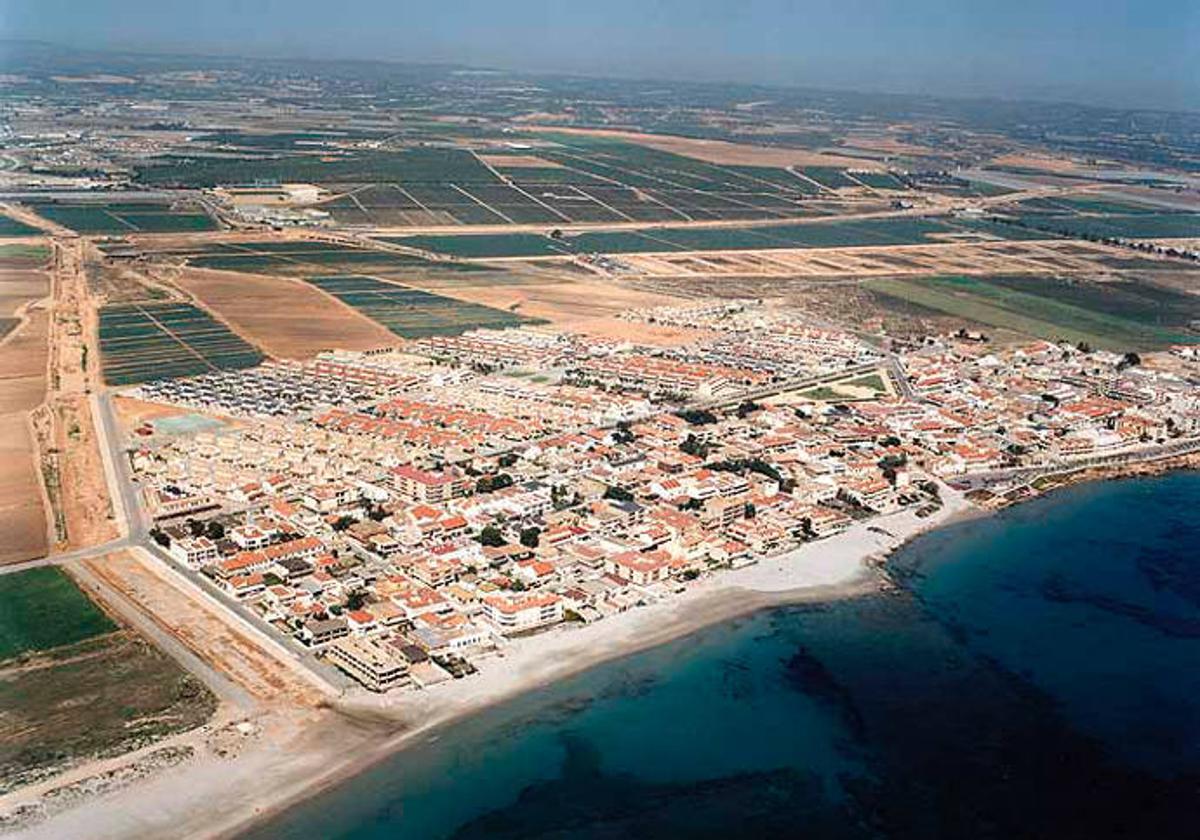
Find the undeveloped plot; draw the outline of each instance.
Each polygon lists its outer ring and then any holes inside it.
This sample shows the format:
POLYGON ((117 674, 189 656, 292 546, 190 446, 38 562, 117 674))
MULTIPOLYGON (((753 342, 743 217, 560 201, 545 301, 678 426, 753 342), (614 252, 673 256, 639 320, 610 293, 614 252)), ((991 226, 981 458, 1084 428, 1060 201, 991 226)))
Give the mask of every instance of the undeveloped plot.
POLYGON ((382 326, 340 304, 307 283, 270 276, 200 269, 182 271, 174 282, 250 341, 277 358, 306 359, 325 349, 365 350, 395 344, 397 339, 382 326))
MULTIPOLYGON (((604 337, 668 345, 687 344, 704 336, 703 331, 627 322, 616 317, 628 309, 678 304, 681 299, 662 294, 633 289, 610 280, 586 278, 524 285, 456 285, 452 291, 454 297, 509 311, 527 317, 543 319, 558 327, 604 337)), ((419 288, 423 285, 419 278, 409 280, 410 285, 419 288)))
POLYGON ((89 570, 141 606, 163 630, 176 638, 206 662, 238 684, 254 697, 266 701, 293 701, 315 706, 322 699, 314 686, 298 676, 295 669, 303 667, 293 662, 286 662, 265 650, 224 607, 215 603, 206 595, 186 590, 159 561, 145 559, 131 552, 119 552, 100 559, 83 561, 89 570))
POLYGON ((656 149, 721 165, 775 166, 830 166, 854 168, 869 168, 869 163, 859 158, 846 157, 802 150, 744 144, 718 140, 690 138, 606 129, 583 129, 543 125, 538 127, 538 131, 551 131, 555 133, 619 139, 656 149))
POLYGON ((39 475, 35 460, 35 446, 23 412, 0 416, 0 565, 44 556, 47 552, 47 522, 43 506, 39 475))
POLYGON ((972 242, 894 246, 839 248, 773 249, 768 251, 690 252, 621 255, 620 261, 644 278, 691 277, 812 277, 917 275, 944 273, 991 274, 1085 271, 1104 270, 1113 253, 1102 246, 1081 246, 1077 243, 1031 241, 1019 243, 972 242))
POLYGON ((41 306, 26 310, 24 322, 5 338, 0 345, 0 414, 29 411, 41 403, 45 398, 48 351, 48 336, 49 314, 41 306))

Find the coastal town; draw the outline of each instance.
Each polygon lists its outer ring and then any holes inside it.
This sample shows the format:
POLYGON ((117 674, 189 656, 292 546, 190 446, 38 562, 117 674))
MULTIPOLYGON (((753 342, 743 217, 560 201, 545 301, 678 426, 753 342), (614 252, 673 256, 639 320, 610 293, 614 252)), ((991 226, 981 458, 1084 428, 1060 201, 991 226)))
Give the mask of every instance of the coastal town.
MULTIPOLYGON (((348 37, 354 61, 237 55, 235 34, 275 39, 274 23, 251 28, 260 3, 231 10, 197 7, 196 33, 223 17, 230 36, 203 55, 10 40, 0 52, 0 836, 26 840, 163 838, 508 837, 1098 837, 1130 817, 1128 836, 1176 837, 1145 813, 1192 813, 1199 757, 1177 761, 1193 738, 1197 611, 1193 556, 1200 461, 1200 111, 983 98, 649 76, 641 81, 463 63, 375 62, 348 37), (1123 755, 1132 744, 1163 753, 1161 777, 1123 755)), ((613 63, 613 38, 540 8, 504 48, 591 46, 613 63)), ((163 16, 40 1, 34 10, 112 42, 163 16)), ((348 5, 335 22, 397 42, 417 31, 403 3, 365 13, 348 5)), ((492 36, 521 3, 441 11, 492 36)), ((908 68, 921 39, 890 31, 873 66, 908 68)), ((834 42, 805 12, 781 27, 772 11, 761 31, 834 42)), ((667 21, 665 48, 683 41, 691 8, 667 21)), ((659 5, 630 16, 641 32, 659 5)), ((972 58, 993 39, 963 39, 972 58)), ((839 41, 865 43, 861 21, 839 41)))
POLYGON ((928 518, 950 492, 990 507, 1036 492, 1038 476, 1189 451, 1200 445, 1200 394, 1189 382, 1198 362, 1189 348, 1150 359, 1043 341, 996 349, 978 334, 929 337, 916 346, 880 345, 761 300, 727 300, 627 312, 629 322, 675 324, 711 337, 667 350, 529 327, 476 331, 364 352, 328 351, 305 363, 269 362, 254 369, 151 382, 119 392, 116 400, 165 403, 208 421, 195 431, 164 431, 172 421, 149 421, 133 430, 128 452, 140 499, 153 518, 152 536, 164 557, 195 578, 219 601, 311 657, 314 668, 336 668, 356 691, 384 692, 422 689, 470 675, 517 639, 560 632, 673 598, 722 574, 772 558, 787 560, 797 548, 900 510, 928 518))

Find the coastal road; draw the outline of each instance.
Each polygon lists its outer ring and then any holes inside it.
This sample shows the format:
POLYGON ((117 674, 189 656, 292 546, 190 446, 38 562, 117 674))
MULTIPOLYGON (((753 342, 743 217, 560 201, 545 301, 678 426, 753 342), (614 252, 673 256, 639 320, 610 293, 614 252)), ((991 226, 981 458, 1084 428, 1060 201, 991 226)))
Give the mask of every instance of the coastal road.
POLYGON ((1132 451, 1120 452, 1069 461, 1062 461, 1047 465, 1035 465, 983 472, 954 478, 949 483, 964 492, 988 488, 995 485, 1019 480, 1026 484, 1040 477, 1065 474, 1093 468, 1117 466, 1156 461, 1200 451, 1200 437, 1188 437, 1161 445, 1132 451))

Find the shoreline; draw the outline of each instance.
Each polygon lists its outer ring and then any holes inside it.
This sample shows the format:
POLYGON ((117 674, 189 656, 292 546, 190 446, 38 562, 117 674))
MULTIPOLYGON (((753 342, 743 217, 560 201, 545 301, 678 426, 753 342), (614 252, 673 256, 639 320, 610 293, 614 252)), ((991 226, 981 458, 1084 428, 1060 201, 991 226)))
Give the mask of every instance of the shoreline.
POLYGON ((377 696, 360 689, 324 709, 286 708, 267 711, 262 739, 234 760, 205 756, 108 795, 97 796, 51 818, 8 834, 13 837, 42 838, 84 835, 97 838, 170 837, 236 838, 263 825, 287 810, 332 789, 457 722, 561 680, 720 624, 773 608, 806 603, 824 603, 876 592, 889 586, 879 567, 887 556, 923 533, 993 513, 969 503, 959 492, 943 488, 943 507, 924 520, 905 510, 859 522, 837 535, 759 560, 751 566, 721 572, 668 599, 582 626, 555 628, 544 633, 512 640, 501 654, 480 660, 478 674, 419 691, 377 696), (221 817, 212 819, 213 801, 222 801, 221 817))
POLYGON ((630 611, 581 628, 557 631, 556 642, 570 641, 582 644, 557 644, 559 654, 574 654, 570 660, 560 659, 532 676, 519 670, 538 646, 545 650, 546 634, 525 638, 515 657, 505 656, 497 669, 496 661, 488 659, 480 674, 411 695, 372 697, 362 705, 344 705, 339 714, 392 721, 390 714, 414 705, 426 706, 441 694, 463 695, 489 675, 502 677, 469 700, 458 699, 458 705, 448 705, 442 712, 386 739, 359 758, 296 785, 251 815, 235 815, 205 836, 225 840, 253 831, 299 803, 318 797, 425 739, 468 717, 586 671, 693 634, 713 626, 775 608, 808 603, 827 603, 879 591, 888 585, 877 565, 889 554, 929 531, 988 514, 952 491, 939 511, 922 521, 906 510, 857 524, 841 534, 764 559, 751 566, 726 572, 670 600, 630 611), (615 622, 622 621, 624 633, 600 647, 587 644, 589 638, 579 638, 588 630, 603 630, 612 637, 615 622), (903 536, 886 537, 870 531, 898 519, 906 526, 903 536), (785 569, 785 564, 821 552, 826 556, 804 558, 822 566, 785 569), (798 571, 803 578, 816 572, 820 579, 784 587, 798 571), (629 633, 646 624, 653 625, 635 639, 629 633))

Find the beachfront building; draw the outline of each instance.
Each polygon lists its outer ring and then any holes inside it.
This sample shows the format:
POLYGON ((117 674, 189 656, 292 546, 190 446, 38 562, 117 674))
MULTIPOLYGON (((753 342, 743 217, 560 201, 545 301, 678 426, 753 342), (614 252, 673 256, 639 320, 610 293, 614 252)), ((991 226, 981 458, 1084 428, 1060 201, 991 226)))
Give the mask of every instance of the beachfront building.
POLYGON ((405 659, 386 644, 374 639, 365 637, 345 637, 336 640, 329 645, 324 654, 329 661, 373 692, 385 692, 404 683, 408 675, 409 665, 405 659))
POLYGON ((563 620, 564 609, 562 599, 559 595, 551 593, 539 593, 524 595, 492 595, 482 599, 482 614, 503 636, 526 632, 558 623, 563 620))

